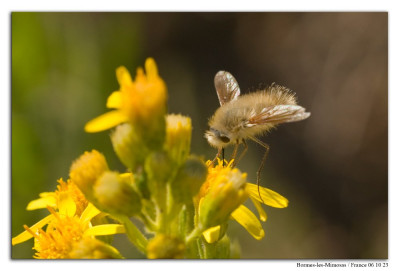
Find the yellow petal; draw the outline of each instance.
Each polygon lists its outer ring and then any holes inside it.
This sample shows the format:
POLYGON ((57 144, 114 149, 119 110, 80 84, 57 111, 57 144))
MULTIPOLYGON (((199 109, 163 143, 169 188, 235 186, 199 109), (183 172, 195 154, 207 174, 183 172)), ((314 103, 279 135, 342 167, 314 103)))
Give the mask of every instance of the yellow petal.
POLYGON ((289 202, 286 198, 275 192, 269 189, 263 187, 259 187, 262 200, 260 198, 258 191, 258 186, 254 184, 248 183, 247 183, 246 187, 246 191, 249 193, 250 197, 254 198, 260 202, 264 202, 264 204, 277 208, 284 208, 288 206, 288 202, 289 202))
POLYGON ((106 107, 109 108, 121 108, 122 102, 122 100, 121 91, 115 91, 108 97, 106 107))
MULTIPOLYGON (((25 231, 13 238, 12 239, 12 245, 15 245, 26 241, 33 237, 32 234, 27 231, 25 231)), ((52 214, 49 215, 30 227, 30 229, 32 232, 36 232, 37 230, 37 229, 41 228, 47 224, 54 218, 52 214)))
POLYGON ((128 120, 127 116, 123 114, 118 110, 114 110, 101 115, 94 119, 88 122, 85 126, 85 131, 91 133, 103 131, 111 128, 116 126, 121 123, 128 121, 128 120))
POLYGON ((91 236, 110 235, 120 233, 125 233, 125 229, 123 225, 117 224, 106 224, 102 225, 98 225, 90 228, 85 231, 84 236, 91 236))
POLYGON ((58 198, 59 200, 58 205, 59 213, 66 216, 71 217, 73 217, 75 214, 76 210, 76 206, 75 202, 70 194, 66 192, 61 192, 63 193, 60 193, 58 198))
POLYGON ((133 177, 133 174, 130 172, 125 172, 127 173, 123 173, 119 174, 120 177, 124 179, 128 180, 133 177))
POLYGON ((89 203, 85 210, 83 212, 81 216, 81 220, 86 223, 86 222, 91 220, 94 217, 100 213, 101 211, 96 208, 92 203, 89 203))
POLYGON ((123 181, 132 185, 134 185, 134 177, 132 173, 128 172, 126 173, 119 174, 119 175, 122 179, 123 181))
POLYGON ((220 231, 220 226, 218 225, 219 226, 212 227, 208 229, 202 233, 205 239, 208 243, 213 243, 219 239, 220 231))
POLYGON ((42 192, 39 194, 40 198, 49 197, 51 196, 55 197, 56 193, 54 192, 42 192))
POLYGON ((122 66, 118 68, 117 68, 116 72, 116 76, 120 86, 124 86, 132 84, 132 80, 131 76, 129 72, 126 68, 127 67, 122 66))
POLYGON ((42 197, 42 194, 46 194, 44 193, 42 193, 40 194, 41 198, 34 200, 28 203, 27 210, 33 210, 45 208, 48 206, 53 207, 51 208, 56 208, 56 199, 54 195, 54 193, 46 193, 50 195, 42 197))
POLYGON ((261 205, 260 202, 251 197, 249 198, 251 199, 259 214, 260 220, 264 222, 267 220, 267 215, 261 205))
POLYGON ((265 236, 265 233, 262 227, 260 222, 257 218, 248 208, 243 205, 241 205, 230 215, 249 232, 255 239, 260 240, 265 236))
POLYGON ((158 71, 157 66, 153 58, 147 58, 145 62, 145 68, 147 77, 149 81, 152 81, 158 78, 158 71))

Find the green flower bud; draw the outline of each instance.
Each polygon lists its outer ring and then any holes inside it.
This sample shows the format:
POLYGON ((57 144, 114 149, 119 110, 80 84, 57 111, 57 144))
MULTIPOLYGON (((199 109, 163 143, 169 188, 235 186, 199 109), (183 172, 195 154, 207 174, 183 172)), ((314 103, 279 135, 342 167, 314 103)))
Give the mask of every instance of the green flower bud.
POLYGON ((154 239, 150 240, 147 246, 147 257, 150 259, 180 259, 184 257, 185 245, 183 241, 179 238, 162 234, 158 234, 154 239))
POLYGON ((68 258, 73 259, 121 259, 123 258, 117 249, 112 246, 102 242, 94 238, 85 238, 74 244, 71 251, 69 254, 68 258))
POLYGON ((175 178, 171 182, 171 191, 175 202, 180 203, 189 203, 193 202, 193 197, 198 194, 200 189, 201 185, 205 182, 207 174, 207 168, 204 162, 198 157, 190 156, 179 169, 177 174, 175 178))
POLYGON ((128 183, 117 173, 108 171, 103 174, 97 181, 94 187, 94 195, 99 204, 104 208, 106 212, 125 215, 129 217, 139 213, 141 209, 141 202, 140 197, 135 191, 132 186, 128 183))
POLYGON ((140 139, 135 131, 134 127, 128 123, 124 123, 124 124, 117 126, 115 130, 111 135, 111 139, 113 147, 116 153, 121 161, 125 166, 135 172, 136 166, 143 164, 145 158, 149 151, 140 139))
POLYGON ((145 162, 145 166, 144 166, 147 177, 148 184, 150 191, 154 188, 160 185, 165 185, 168 181, 172 170, 171 166, 171 162, 168 156, 165 152, 153 152, 146 158, 145 162))
POLYGON ((135 176, 135 183, 134 183, 141 196, 145 199, 149 199, 150 197, 150 193, 149 189, 147 185, 147 180, 145 174, 138 174, 136 175, 135 176))
POLYGON ((167 123, 166 128, 166 137, 165 148, 167 152, 173 161, 179 165, 184 161, 189 154, 190 150, 191 138, 192 127, 190 118, 182 116, 183 115, 169 114, 166 119, 167 123))
POLYGON ((165 152, 153 152, 146 158, 144 167, 146 175, 147 186, 151 194, 151 196, 161 207, 165 201, 166 197, 166 193, 167 183, 169 181, 172 170, 171 162, 168 156, 165 152))

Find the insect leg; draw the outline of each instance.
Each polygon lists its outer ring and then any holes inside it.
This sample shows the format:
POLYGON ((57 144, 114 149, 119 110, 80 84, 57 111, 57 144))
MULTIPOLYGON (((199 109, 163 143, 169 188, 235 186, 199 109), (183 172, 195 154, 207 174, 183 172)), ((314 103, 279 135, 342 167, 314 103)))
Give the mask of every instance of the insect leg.
MULTIPOLYGON (((234 149, 232 153, 231 159, 229 160, 236 159, 236 157, 239 145, 239 144, 238 140, 235 145, 234 149)), ((233 162, 233 168, 236 163, 236 161, 233 162)))
POLYGON ((222 148, 222 164, 223 168, 225 165, 224 152, 224 148, 222 148))
POLYGON ((242 142, 244 146, 244 148, 242 152, 237 160, 235 164, 239 163, 239 162, 247 151, 248 150, 248 146, 245 140, 243 139, 242 138, 242 142))
POLYGON ((257 183, 259 196, 262 202, 264 203, 260 194, 259 181, 260 183, 260 175, 267 157, 268 155, 269 150, 269 146, 265 143, 261 141, 254 137, 251 137, 251 139, 265 148, 266 150, 263 157, 262 161, 257 172, 257 183))
POLYGON ((215 157, 212 162, 213 165, 219 156, 220 157, 222 151, 223 154, 223 148, 219 148, 217 153, 215 157))

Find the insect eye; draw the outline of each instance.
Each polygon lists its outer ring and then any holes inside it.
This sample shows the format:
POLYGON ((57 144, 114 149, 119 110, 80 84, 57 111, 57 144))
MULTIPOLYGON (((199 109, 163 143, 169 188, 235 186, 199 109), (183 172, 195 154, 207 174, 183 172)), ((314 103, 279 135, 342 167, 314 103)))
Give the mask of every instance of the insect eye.
POLYGON ((229 138, 225 136, 219 136, 219 138, 222 142, 227 143, 230 141, 230 138, 229 138))

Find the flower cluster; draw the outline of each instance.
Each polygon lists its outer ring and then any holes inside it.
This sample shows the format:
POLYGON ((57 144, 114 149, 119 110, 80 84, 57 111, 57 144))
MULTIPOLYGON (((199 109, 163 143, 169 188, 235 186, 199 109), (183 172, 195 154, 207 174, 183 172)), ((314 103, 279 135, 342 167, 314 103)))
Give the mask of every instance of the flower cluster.
POLYGON ((96 150, 86 151, 72 163, 67 183, 60 179, 56 192, 41 193, 40 198, 29 203, 27 209, 47 208, 50 214, 12 239, 14 245, 34 238, 35 258, 48 259, 73 258, 123 258, 116 248, 111 245, 112 238, 106 239, 97 237, 106 235, 125 234, 136 248, 150 259, 167 258, 228 258, 232 257, 230 240, 226 233, 230 219, 235 220, 247 230, 257 241, 266 236, 261 224, 268 218, 260 203, 277 208, 286 208, 289 200, 273 191, 247 182, 247 174, 233 166, 234 161, 217 160, 217 164, 190 153, 192 125, 190 117, 174 114, 167 114, 167 90, 166 85, 159 75, 155 61, 150 58, 145 61, 145 69, 138 68, 134 80, 125 67, 118 68, 116 72, 120 88, 108 97, 107 106, 112 110, 88 122, 85 127, 85 132, 98 132, 112 128, 111 141, 115 152, 126 168, 126 172, 118 172, 110 168, 103 154, 96 150), (243 204, 248 198, 252 201, 259 214, 259 218, 243 204))

